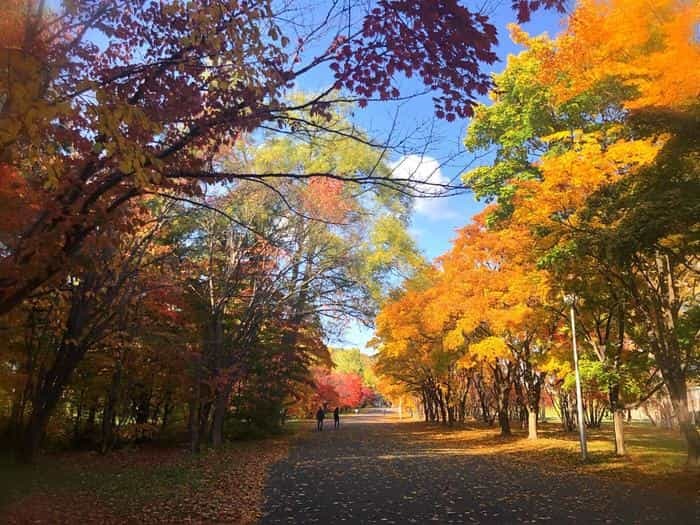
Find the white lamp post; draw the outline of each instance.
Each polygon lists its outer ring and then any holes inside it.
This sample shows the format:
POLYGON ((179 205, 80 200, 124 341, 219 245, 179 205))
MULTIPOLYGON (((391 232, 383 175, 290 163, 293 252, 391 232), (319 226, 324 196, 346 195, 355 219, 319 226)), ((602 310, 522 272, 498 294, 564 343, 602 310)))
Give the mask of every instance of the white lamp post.
POLYGON ((577 297, 571 294, 566 294, 564 297, 564 303, 570 307, 570 312, 572 335, 572 340, 575 376, 576 387, 577 409, 580 443, 582 459, 587 461, 587 449, 584 417, 583 412, 582 393, 578 361, 574 305, 577 297))

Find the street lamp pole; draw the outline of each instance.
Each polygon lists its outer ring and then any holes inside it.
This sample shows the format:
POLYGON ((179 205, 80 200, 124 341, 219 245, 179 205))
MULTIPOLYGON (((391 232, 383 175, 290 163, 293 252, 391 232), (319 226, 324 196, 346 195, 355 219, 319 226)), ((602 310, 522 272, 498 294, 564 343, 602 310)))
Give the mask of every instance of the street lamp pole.
POLYGON ((583 411, 582 392, 578 361, 574 303, 575 303, 575 297, 571 295, 566 295, 565 302, 570 306, 570 314, 572 333, 572 340, 575 376, 576 387, 577 409, 579 433, 582 460, 587 460, 587 447, 585 429, 585 424, 583 411))

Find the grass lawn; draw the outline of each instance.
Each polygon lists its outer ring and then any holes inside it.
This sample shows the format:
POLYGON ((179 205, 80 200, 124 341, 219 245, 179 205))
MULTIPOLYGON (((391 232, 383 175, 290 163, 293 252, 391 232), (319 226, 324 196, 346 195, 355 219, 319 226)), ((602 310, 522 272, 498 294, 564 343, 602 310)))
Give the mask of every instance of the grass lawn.
POLYGON ((527 439, 527 431, 513 427, 513 437, 501 438, 497 428, 471 424, 464 428, 447 429, 433 425, 426 429, 425 438, 439 440, 443 446, 456 447, 469 454, 496 454, 515 462, 536 463, 548 469, 562 469, 614 478, 626 482, 645 485, 658 489, 694 497, 700 496, 700 472, 685 468, 685 443, 678 432, 665 430, 643 423, 624 425, 628 456, 622 457, 615 456, 612 424, 604 423, 601 429, 587 430, 589 460, 585 463, 581 460, 578 433, 564 433, 558 424, 546 423, 540 426, 540 439, 533 441, 527 439))
POLYGON ((260 440, 230 443, 220 451, 208 450, 195 457, 184 448, 135 447, 116 451, 103 456, 92 452, 69 452, 42 457, 36 465, 20 465, 5 457, 0 460, 0 521, 12 523, 112 523, 137 522, 146 523, 217 522, 252 523, 259 517, 266 474, 272 464, 286 455, 296 425, 292 425, 285 435, 260 440))

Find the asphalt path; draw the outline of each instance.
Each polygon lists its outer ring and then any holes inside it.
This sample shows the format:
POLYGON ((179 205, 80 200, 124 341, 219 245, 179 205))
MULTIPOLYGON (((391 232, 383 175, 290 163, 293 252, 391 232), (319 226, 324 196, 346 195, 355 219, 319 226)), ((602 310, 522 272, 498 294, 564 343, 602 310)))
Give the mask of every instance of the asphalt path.
POLYGON ((637 523, 700 524, 700 505, 692 499, 657 493, 631 485, 547 468, 546 464, 515 464, 497 455, 465 454, 463 449, 430 438, 430 432, 423 424, 399 422, 394 416, 377 413, 342 418, 341 430, 333 430, 332 417, 323 432, 306 432, 293 447, 288 458, 273 466, 266 490, 266 502, 262 524, 371 524, 480 523, 484 524, 535 523, 582 523, 632 524, 637 523))

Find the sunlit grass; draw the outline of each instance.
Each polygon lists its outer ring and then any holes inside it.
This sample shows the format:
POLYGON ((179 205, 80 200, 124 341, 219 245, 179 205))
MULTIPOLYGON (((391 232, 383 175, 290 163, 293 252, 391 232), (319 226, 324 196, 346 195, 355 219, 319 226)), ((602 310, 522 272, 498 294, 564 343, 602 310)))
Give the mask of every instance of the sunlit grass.
POLYGON ((566 433, 556 424, 547 423, 540 426, 539 440, 528 440, 526 430, 513 427, 513 436, 501 437, 498 428, 474 424, 463 427, 447 428, 435 425, 415 424, 411 435, 413 439, 423 442, 435 454, 494 455, 513 462, 536 462, 546 469, 561 470, 571 470, 608 477, 690 495, 700 494, 700 473, 685 468, 686 454, 685 444, 679 433, 653 427, 647 424, 637 423, 625 426, 625 435, 628 455, 621 457, 615 454, 612 426, 605 423, 601 429, 587 430, 588 461, 581 460, 578 432, 566 433))

